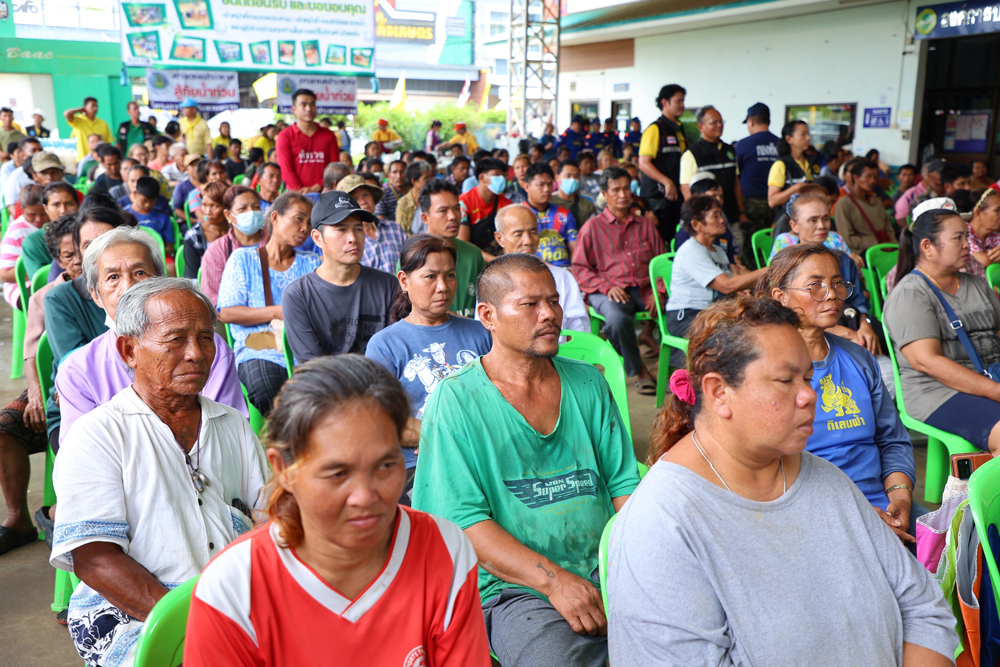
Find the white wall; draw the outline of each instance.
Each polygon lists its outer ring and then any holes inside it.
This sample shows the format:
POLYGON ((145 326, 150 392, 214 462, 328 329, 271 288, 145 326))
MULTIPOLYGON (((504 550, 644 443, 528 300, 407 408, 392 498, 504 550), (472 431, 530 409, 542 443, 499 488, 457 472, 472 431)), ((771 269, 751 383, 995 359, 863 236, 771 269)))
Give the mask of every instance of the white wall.
POLYGON ((30 74, 0 73, 0 106, 9 106, 13 108, 16 122, 25 128, 33 124, 32 113, 35 108, 41 109, 45 118, 44 126, 53 131, 53 137, 57 137, 57 120, 51 75, 43 74, 30 74))
POLYGON ((884 161, 897 165, 909 161, 910 143, 901 129, 862 129, 864 108, 891 106, 894 124, 900 111, 914 111, 918 49, 906 43, 909 30, 903 20, 913 14, 908 2, 902 1, 802 16, 640 38, 635 39, 635 67, 614 70, 565 73, 560 76, 559 129, 567 126, 571 101, 601 98, 600 115, 608 116, 612 99, 633 99, 633 115, 639 115, 644 127, 658 116, 653 100, 662 85, 675 82, 687 88, 687 106, 715 105, 727 122, 724 139, 731 142, 747 135, 742 121, 749 106, 762 101, 771 108, 772 131, 779 132, 787 104, 857 103, 858 115, 854 152, 878 148, 884 161), (630 93, 612 93, 613 83, 629 82, 630 93), (576 81, 576 91, 570 92, 570 81, 576 81))

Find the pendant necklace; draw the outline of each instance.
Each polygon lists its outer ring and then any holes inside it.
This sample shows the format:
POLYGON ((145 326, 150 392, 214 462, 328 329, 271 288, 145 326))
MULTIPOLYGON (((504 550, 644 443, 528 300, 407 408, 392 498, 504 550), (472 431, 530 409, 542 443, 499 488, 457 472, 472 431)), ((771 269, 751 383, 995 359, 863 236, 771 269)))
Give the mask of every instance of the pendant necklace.
POLYGON ((184 451, 183 447, 177 439, 177 443, 184 454, 186 464, 188 468, 195 490, 200 494, 204 492, 205 488, 208 484, 208 478, 200 471, 200 427, 201 423, 199 419, 198 434, 194 449, 195 449, 196 463, 192 464, 190 453, 184 451))
MULTIPOLYGON (((692 441, 699 452, 706 462, 722 483, 727 490, 732 493, 731 489, 714 466, 698 442, 695 432, 692 432, 692 441)), ((782 477, 783 486, 782 495, 787 491, 787 487, 785 474, 783 466, 783 459, 779 457, 779 464, 782 477)))

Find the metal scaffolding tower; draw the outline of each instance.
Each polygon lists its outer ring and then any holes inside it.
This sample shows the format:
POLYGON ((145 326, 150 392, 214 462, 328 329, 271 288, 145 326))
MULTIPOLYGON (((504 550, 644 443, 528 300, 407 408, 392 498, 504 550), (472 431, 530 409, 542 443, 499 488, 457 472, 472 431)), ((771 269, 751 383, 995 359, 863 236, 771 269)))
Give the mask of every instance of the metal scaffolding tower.
POLYGON ((555 121, 556 103, 558 89, 561 0, 511 0, 510 22, 509 101, 507 120, 507 133, 525 137, 530 133, 541 136, 545 122, 555 121))

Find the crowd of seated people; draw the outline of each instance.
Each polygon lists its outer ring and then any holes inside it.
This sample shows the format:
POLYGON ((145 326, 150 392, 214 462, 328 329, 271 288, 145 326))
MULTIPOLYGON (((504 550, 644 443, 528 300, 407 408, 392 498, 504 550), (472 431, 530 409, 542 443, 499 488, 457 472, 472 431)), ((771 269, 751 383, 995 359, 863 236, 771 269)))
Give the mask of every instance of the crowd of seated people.
POLYGON ((147 617, 168 591, 200 575, 192 596, 183 660, 187 665, 312 663, 333 628, 344 663, 474 665, 595 665, 800 663, 946 665, 959 642, 954 616, 933 576, 913 555, 918 517, 915 457, 879 357, 892 344, 909 415, 995 453, 1000 447, 1000 386, 977 369, 1000 363, 1000 301, 985 278, 1000 258, 1000 194, 977 164, 974 193, 964 166, 938 161, 901 170, 898 189, 877 154, 854 158, 840 145, 817 151, 802 120, 770 135, 766 105, 751 106, 755 144, 773 143, 775 159, 738 168, 713 164, 722 114, 707 106, 699 116, 700 141, 682 135, 683 87, 666 85, 658 99, 663 118, 623 144, 611 123, 582 119, 523 154, 480 150, 464 125, 453 141, 387 158, 394 133, 385 126, 355 170, 336 133, 316 121, 315 94, 296 90, 293 125, 264 127, 247 154, 228 131, 198 153, 161 135, 124 146, 83 138, 90 189, 70 186, 58 158, 23 140, 2 189, 10 220, 0 243, 0 273, 7 303, 25 313, 25 391, 0 412, 0 480, 8 513, 0 530, 0 554, 33 542, 44 529, 52 563, 82 580, 60 619, 87 664, 130 665, 147 617), (668 333, 688 340, 687 354, 674 350, 667 402, 654 421, 643 484, 624 415, 599 367, 559 356, 563 331, 601 331, 639 395, 656 394, 656 318, 668 333), (30 514, 27 491, 31 458, 52 447, 56 502, 30 514), (899 240, 899 258, 888 291, 867 281, 866 251, 899 240), (598 576, 600 536, 613 518, 607 581, 598 576), (671 251, 672 271, 663 285, 650 280, 650 264, 671 251), (34 367, 43 333, 54 358, 51 373, 34 367), (773 245, 760 258, 750 239, 773 224, 773 245), (30 280, 47 266, 46 285, 32 294, 30 280), (672 140, 680 147, 666 159, 657 148, 672 140), (953 325, 957 318, 972 344, 966 348, 953 325), (871 294, 885 305, 877 322, 871 294))

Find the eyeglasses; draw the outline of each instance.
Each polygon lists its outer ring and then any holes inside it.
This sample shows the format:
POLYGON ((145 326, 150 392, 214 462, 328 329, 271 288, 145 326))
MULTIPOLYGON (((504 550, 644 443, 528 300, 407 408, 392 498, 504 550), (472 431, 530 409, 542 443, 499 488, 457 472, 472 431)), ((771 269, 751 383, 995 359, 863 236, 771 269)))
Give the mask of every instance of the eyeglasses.
MULTIPOLYGON (((821 282, 813 283, 806 287, 789 287, 789 289, 808 291, 813 300, 819 302, 826 300, 829 296, 831 288, 825 283, 821 282)), ((853 283, 849 282, 838 282, 832 288, 837 299, 844 300, 852 295, 855 287, 853 283)))

